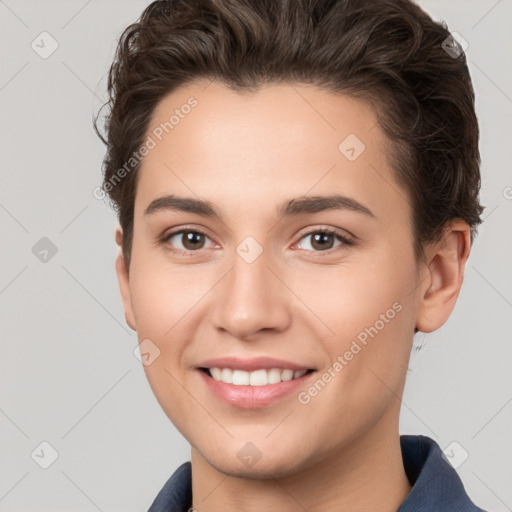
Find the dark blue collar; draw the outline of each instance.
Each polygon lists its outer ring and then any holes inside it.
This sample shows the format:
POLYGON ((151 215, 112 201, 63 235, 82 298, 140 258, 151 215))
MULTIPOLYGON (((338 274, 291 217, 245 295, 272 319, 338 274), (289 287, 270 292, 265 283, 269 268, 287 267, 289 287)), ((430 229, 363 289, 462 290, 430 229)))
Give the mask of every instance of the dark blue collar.
MULTIPOLYGON (((473 504, 465 491, 461 480, 454 469, 444 458, 441 449, 437 443, 429 437, 420 435, 401 435, 400 441, 405 472, 412 486, 412 490, 400 507, 397 512, 486 512, 473 504)), ((173 473, 155 499, 148 512, 187 512, 192 505, 191 470, 191 462, 184 463, 173 473)))

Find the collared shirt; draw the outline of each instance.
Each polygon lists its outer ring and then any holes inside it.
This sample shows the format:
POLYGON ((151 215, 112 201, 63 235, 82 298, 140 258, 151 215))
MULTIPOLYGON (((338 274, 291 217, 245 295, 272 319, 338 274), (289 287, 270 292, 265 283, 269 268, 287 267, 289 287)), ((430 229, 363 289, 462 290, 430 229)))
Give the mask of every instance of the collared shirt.
MULTIPOLYGON (((404 468, 412 488, 405 500, 396 512, 486 512, 473 503, 467 494, 460 478, 455 470, 445 458, 439 445, 432 439, 426 436, 418 435, 401 435, 400 440, 404 468)), ((172 475, 156 497, 148 512, 187 512, 192 506, 191 461, 182 464, 172 475)))

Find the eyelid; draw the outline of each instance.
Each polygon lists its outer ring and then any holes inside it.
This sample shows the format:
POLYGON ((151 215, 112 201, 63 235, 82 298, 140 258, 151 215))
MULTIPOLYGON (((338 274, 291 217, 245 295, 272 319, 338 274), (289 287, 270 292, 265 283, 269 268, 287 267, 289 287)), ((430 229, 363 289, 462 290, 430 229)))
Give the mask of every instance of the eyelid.
POLYGON ((332 227, 328 225, 315 225, 304 228, 305 231, 297 235, 300 239, 308 235, 320 232, 323 233, 328 233, 336 235, 348 242, 356 243, 357 237, 348 231, 343 229, 332 227))
POLYGON ((326 233, 335 236, 341 243, 340 245, 321 251, 312 251, 307 249, 303 249, 308 253, 314 253, 315 255, 326 256, 330 255, 351 246, 355 245, 356 241, 356 237, 347 231, 325 226, 316 226, 298 235, 299 239, 294 245, 296 245, 305 237, 318 233, 326 233))
POLYGON ((201 234, 207 238, 215 245, 216 244, 209 235, 204 229, 185 225, 186 226, 181 226, 175 230, 165 231, 163 235, 159 237, 156 243, 160 243, 164 245, 170 252, 187 256, 195 254, 201 252, 204 248, 199 249, 195 251, 189 250, 186 251, 169 247, 170 244, 168 242, 170 238, 176 235, 181 234, 185 232, 192 232, 201 234))

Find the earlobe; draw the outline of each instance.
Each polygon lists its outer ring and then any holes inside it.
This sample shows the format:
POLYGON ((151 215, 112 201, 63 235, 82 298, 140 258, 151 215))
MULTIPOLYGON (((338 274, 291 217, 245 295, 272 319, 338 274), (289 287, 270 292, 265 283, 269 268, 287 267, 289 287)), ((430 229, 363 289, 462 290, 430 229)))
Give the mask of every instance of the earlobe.
POLYGON ((131 295, 129 283, 129 276, 127 267, 123 256, 122 245, 123 236, 121 228, 117 227, 115 236, 116 242, 119 247, 119 253, 116 259, 115 267, 124 309, 126 322, 132 330, 136 331, 136 327, 131 300, 131 295))
POLYGON ((441 327, 448 319, 454 308, 462 285, 465 266, 470 250, 471 245, 470 228, 464 221, 458 219, 448 222, 442 240, 427 247, 425 253, 427 258, 426 269, 427 276, 420 287, 419 306, 416 327, 420 332, 431 332, 441 327))

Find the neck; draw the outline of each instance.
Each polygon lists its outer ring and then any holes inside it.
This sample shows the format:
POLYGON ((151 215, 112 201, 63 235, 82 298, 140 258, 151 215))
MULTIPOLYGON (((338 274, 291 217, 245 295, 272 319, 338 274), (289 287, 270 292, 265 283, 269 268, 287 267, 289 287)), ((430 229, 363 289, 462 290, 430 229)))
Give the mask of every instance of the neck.
POLYGON ((285 512, 303 509, 309 512, 325 512, 335 510, 351 511, 376 510, 384 512, 396 512, 411 490, 403 465, 397 420, 385 431, 375 428, 358 437, 347 446, 332 455, 293 473, 279 478, 269 478, 268 474, 258 479, 225 474, 210 464, 193 448, 191 454, 193 507, 202 512, 215 512, 219 510, 237 510, 241 512, 274 511, 285 512))

